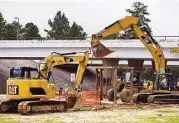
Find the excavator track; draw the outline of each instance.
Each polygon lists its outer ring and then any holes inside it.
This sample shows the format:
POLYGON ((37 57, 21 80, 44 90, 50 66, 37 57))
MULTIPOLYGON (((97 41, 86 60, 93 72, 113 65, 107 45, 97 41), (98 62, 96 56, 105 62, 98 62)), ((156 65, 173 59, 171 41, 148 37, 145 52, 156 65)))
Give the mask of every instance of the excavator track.
MULTIPOLYGON (((18 104, 23 101, 27 101, 30 99, 5 99, 7 100, 0 101, 0 113, 4 113, 11 112, 16 113, 17 111, 18 104)), ((38 100, 40 99, 31 99, 31 101, 38 100)))
POLYGON ((136 93, 138 94, 134 94, 132 98, 133 98, 133 103, 147 103, 147 101, 148 97, 152 94, 148 93, 136 93))
POLYGON ((133 103, 147 103, 162 104, 179 104, 179 94, 162 93, 137 93, 139 94, 134 94, 133 97, 133 103))
POLYGON ((162 95, 150 95, 147 100, 148 103, 163 104, 179 104, 179 94, 164 94, 162 95))
POLYGON ((66 101, 50 100, 40 100, 36 101, 25 101, 18 104, 18 113, 23 114, 21 115, 26 115, 36 113, 40 113, 55 112, 63 112, 67 111, 68 107, 68 105, 66 101))

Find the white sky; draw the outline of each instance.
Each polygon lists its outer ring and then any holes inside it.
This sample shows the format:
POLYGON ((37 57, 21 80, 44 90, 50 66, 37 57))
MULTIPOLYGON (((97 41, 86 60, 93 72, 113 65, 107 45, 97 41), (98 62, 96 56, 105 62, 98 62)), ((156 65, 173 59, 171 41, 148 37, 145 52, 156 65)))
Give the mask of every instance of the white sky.
MULTIPOLYGON (((82 26, 89 36, 93 33, 97 33, 98 32, 115 21, 124 17, 128 14, 125 9, 131 8, 132 4, 135 0, 0 0, 0 11, 3 15, 7 22, 12 22, 16 16, 20 18, 20 23, 24 26, 27 22, 32 22, 38 26, 42 36, 46 36, 46 33, 44 32, 44 28, 49 29, 48 22, 49 18, 53 19, 58 10, 60 10, 65 13, 70 22, 76 21, 80 25, 82 26)), ((148 10, 150 14, 149 18, 150 18, 152 22, 148 24, 151 26, 154 36, 159 35, 163 36, 166 35, 179 35, 179 14, 178 16, 179 8, 179 0, 137 0, 144 3, 149 6, 148 10)))

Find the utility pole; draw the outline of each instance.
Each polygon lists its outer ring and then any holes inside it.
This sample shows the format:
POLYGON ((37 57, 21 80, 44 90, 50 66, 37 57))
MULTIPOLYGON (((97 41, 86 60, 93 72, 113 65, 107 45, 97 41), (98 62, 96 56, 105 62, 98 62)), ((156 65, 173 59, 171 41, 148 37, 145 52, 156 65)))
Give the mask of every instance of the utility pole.
POLYGON ((17 39, 18 41, 19 29, 19 24, 20 26, 19 21, 19 17, 15 17, 15 20, 16 18, 18 23, 17 30, 17 39))

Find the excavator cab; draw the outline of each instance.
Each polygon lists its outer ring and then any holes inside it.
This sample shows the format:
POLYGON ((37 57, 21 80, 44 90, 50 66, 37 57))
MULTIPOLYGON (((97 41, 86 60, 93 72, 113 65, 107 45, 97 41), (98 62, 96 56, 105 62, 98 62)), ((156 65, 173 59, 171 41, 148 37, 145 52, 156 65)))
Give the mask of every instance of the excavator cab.
POLYGON ((55 85, 52 83, 48 83, 48 81, 44 79, 40 79, 38 75, 39 75, 38 70, 37 68, 25 67, 14 67, 10 69, 10 78, 8 78, 7 83, 7 92, 6 94, 8 98, 15 99, 19 98, 17 99, 41 98, 54 98, 55 96, 55 85))
MULTIPOLYGON (((142 78, 140 72, 135 71, 134 73, 133 71, 133 86, 143 86, 143 85, 144 81, 143 83, 142 78)), ((125 80, 130 86, 131 78, 131 72, 126 72, 125 75, 125 80)))

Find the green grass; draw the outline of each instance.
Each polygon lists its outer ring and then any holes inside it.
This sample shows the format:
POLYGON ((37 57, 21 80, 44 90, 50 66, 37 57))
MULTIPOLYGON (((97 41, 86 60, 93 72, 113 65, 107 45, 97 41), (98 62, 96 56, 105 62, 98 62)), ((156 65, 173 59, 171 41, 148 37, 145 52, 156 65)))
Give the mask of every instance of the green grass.
POLYGON ((166 116, 163 118, 167 121, 166 122, 179 123, 179 116, 166 116))
POLYGON ((0 123, 21 123, 25 122, 40 123, 47 123, 45 122, 54 123, 78 123, 76 122, 83 123, 119 123, 117 122, 124 123, 151 123, 171 123, 169 122, 175 123, 179 123, 179 108, 170 108, 150 109, 123 109, 118 108, 114 109, 108 109, 101 111, 79 111, 75 112, 59 113, 40 114, 36 114, 28 116, 23 116, 19 114, 0 114, 0 123))
POLYGON ((8 118, 6 118, 6 115, 8 114, 0 114, 0 123, 19 123, 16 119, 8 118))
POLYGON ((156 117, 146 116, 141 116, 143 117, 139 116, 137 118, 141 121, 139 122, 148 123, 162 123, 161 120, 156 117))
POLYGON ((161 109, 163 110, 158 110, 158 112, 163 113, 179 113, 179 110, 169 109, 161 109))
POLYGON ((165 116, 142 116, 144 117, 138 116, 138 117, 141 122, 146 123, 164 123, 162 122, 167 123, 171 123, 169 122, 175 123, 179 123, 179 117, 177 116, 169 116, 171 115, 167 116, 163 115, 165 116))
POLYGON ((137 114, 137 118, 142 122, 147 123, 164 123, 162 122, 167 123, 171 123, 169 122, 175 123, 179 123, 179 113, 178 109, 170 108, 163 108, 165 109, 161 109, 153 110, 153 113, 152 114, 148 113, 144 114, 137 114))

